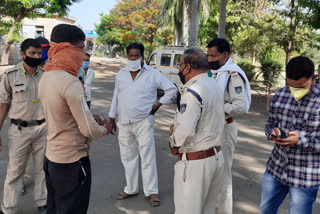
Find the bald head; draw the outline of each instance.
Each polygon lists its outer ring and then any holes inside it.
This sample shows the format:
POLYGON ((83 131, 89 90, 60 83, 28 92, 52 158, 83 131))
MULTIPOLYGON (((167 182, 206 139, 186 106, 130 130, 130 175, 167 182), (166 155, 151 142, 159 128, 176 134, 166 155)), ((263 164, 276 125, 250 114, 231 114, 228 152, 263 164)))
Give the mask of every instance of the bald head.
POLYGON ((196 48, 185 50, 183 56, 183 63, 186 64, 190 64, 191 68, 198 71, 208 72, 209 68, 208 59, 206 54, 201 50, 196 48))

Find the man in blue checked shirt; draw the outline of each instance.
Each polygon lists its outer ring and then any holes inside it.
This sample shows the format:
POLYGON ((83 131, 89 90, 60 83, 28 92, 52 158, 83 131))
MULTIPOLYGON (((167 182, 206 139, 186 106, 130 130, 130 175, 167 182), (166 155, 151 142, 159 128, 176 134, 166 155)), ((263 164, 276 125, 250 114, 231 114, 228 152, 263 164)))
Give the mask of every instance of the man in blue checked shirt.
POLYGON ((262 214, 275 214, 285 197, 289 192, 290 202, 289 214, 312 214, 312 206, 316 199, 320 181, 320 84, 314 73, 315 68, 313 63, 310 59, 300 56, 294 58, 287 64, 286 68, 287 86, 279 90, 275 95, 270 106, 268 119, 265 129, 266 135, 275 145, 267 164, 267 168, 263 177, 260 209, 262 214))

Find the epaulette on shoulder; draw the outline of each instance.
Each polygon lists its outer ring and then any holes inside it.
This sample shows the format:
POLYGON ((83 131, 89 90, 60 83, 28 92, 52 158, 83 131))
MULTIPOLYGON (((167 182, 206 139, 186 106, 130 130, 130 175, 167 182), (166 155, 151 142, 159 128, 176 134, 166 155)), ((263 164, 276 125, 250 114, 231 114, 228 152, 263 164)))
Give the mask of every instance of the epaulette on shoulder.
POLYGON ((232 75, 237 75, 239 73, 236 71, 229 71, 229 74, 232 75))
POLYGON ((16 66, 12 68, 10 68, 4 71, 6 72, 3 73, 7 74, 11 73, 11 72, 19 70, 16 66))

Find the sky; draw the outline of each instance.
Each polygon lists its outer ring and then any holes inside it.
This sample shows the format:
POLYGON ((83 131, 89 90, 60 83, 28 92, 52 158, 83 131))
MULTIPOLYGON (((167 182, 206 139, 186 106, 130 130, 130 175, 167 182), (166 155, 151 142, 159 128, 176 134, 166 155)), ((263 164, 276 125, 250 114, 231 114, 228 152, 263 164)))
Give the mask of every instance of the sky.
POLYGON ((117 0, 82 0, 78 3, 74 3, 69 9, 69 16, 77 19, 77 25, 81 26, 83 30, 94 30, 95 26, 94 25, 95 23, 98 24, 100 23, 100 15, 98 14, 102 13, 107 14, 113 7, 117 2, 115 1, 117 0))

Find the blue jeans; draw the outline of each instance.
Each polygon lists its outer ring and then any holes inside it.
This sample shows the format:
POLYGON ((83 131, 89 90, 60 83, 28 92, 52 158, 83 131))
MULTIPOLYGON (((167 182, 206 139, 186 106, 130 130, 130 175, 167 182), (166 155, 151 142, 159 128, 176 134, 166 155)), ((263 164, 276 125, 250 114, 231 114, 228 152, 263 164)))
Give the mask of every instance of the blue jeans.
POLYGON ((261 214, 278 214, 278 209, 288 193, 290 198, 290 203, 289 214, 312 214, 312 208, 317 196, 318 188, 319 190, 319 185, 314 187, 306 188, 300 188, 290 187, 285 185, 281 183, 277 180, 266 170, 263 177, 262 182, 262 189, 260 206, 261 214))

